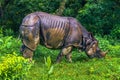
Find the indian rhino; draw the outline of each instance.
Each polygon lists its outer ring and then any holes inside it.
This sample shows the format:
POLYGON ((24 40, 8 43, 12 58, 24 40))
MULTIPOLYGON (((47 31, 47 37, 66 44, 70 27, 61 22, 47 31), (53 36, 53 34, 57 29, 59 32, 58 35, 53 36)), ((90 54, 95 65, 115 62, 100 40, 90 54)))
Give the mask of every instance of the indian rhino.
POLYGON ((68 61, 72 63, 71 54, 73 47, 78 48, 85 51, 88 56, 89 57, 91 58, 96 57, 100 58, 105 56, 106 54, 106 52, 101 51, 99 47, 98 46, 98 41, 94 38, 92 34, 85 29, 75 18, 69 17, 63 17, 55 15, 53 15, 43 12, 35 12, 30 14, 29 14, 24 18, 20 27, 20 33, 22 37, 22 42, 23 44, 21 48, 21 52, 22 52, 24 57, 29 59, 32 60, 33 54, 36 48, 39 43, 43 43, 47 48, 60 48, 61 50, 58 56, 57 57, 56 61, 59 63, 64 55, 68 61))

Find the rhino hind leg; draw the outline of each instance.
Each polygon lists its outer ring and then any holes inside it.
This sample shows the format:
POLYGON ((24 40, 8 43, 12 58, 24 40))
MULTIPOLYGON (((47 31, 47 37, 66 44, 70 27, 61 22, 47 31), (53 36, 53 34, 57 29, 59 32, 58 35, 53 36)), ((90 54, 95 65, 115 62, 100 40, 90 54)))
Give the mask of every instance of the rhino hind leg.
POLYGON ((67 61, 72 61, 71 56, 71 54, 72 46, 67 46, 69 47, 64 47, 59 54, 56 61, 58 64, 60 62, 63 56, 67 56, 65 57, 69 60, 67 61))

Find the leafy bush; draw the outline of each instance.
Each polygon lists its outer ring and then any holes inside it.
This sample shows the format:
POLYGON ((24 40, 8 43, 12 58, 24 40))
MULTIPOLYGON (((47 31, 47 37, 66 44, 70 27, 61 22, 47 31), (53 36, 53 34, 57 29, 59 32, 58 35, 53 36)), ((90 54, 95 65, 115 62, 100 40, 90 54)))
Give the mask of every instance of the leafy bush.
POLYGON ((116 26, 112 29, 114 30, 111 30, 111 35, 115 38, 120 39, 120 24, 118 25, 119 24, 115 25, 116 26))
POLYGON ((100 36, 96 36, 96 40, 97 39, 99 43, 99 47, 103 50, 107 50, 109 45, 110 45, 109 39, 108 41, 106 37, 102 38, 100 36))
POLYGON ((53 71, 53 68, 50 56, 49 56, 46 58, 44 57, 45 62, 46 70, 48 73, 49 76, 53 71))
POLYGON ((14 35, 14 33, 12 29, 5 29, 4 32, 5 37, 6 36, 10 36, 14 35))
POLYGON ((112 38, 108 37, 104 37, 102 38, 98 36, 96 36, 97 40, 99 41, 99 45, 102 50, 107 51, 108 51, 108 54, 112 55, 110 56, 115 56, 119 57, 120 55, 120 43, 118 42, 116 42, 118 41, 114 39, 114 41, 112 38))
MULTIPOLYGON (((110 34, 111 30, 115 28, 116 28, 116 24, 119 24, 120 10, 120 1, 118 0, 67 0, 65 4, 65 8, 63 12, 63 15, 66 16, 71 16, 76 18, 84 25, 85 25, 88 30, 95 33, 106 34, 110 34)), ((8 0, 1 0, 1 10, 0 14, 1 18, 0 21, 1 21, 0 25, 4 26, 4 29, 6 29, 10 28, 16 32, 18 32, 19 27, 23 18, 28 14, 37 11, 42 11, 50 13, 57 13, 55 12, 59 9, 60 5, 61 2, 65 0, 46 0, 48 1, 42 0, 8 0)), ((11 31, 6 31, 9 32, 11 31)))
POLYGON ((32 65, 33 64, 29 63, 30 62, 26 59, 25 59, 22 57, 17 56, 15 52, 14 54, 8 54, 4 56, 1 57, 0 62, 0 80, 20 80, 26 76, 28 71, 29 71, 32 65))
POLYGON ((17 39, 12 37, 13 36, 4 36, 6 37, 1 37, 0 40, 0 55, 6 54, 9 53, 13 53, 14 52, 19 53, 19 52, 21 41, 17 39))
MULTIPOLYGON (((5 7, 4 10, 3 16, 2 17, 2 21, 0 20, 4 26, 5 29, 8 28, 6 29, 10 28, 14 30, 16 32, 18 32, 19 27, 23 18, 24 17, 28 14, 36 11, 42 11, 52 13, 56 11, 59 6, 59 2, 60 2, 59 0, 53 1, 49 0, 51 1, 39 0, 34 0, 36 1, 32 0, 28 1, 30 0, 18 0, 20 1, 16 0, 12 0, 8 1, 8 3, 6 3, 0 6, 5 7), (4 5, 6 4, 6 6, 4 5)), ((5 0, 1 1, 4 2, 4 1, 5 0)))
POLYGON ((53 72, 54 67, 52 63, 51 58, 49 55, 48 57, 44 57, 44 59, 40 60, 41 59, 40 56, 38 60, 35 60, 35 64, 28 73, 28 76, 23 79, 25 80, 55 80, 50 78, 53 76, 54 70, 53 72), (33 77, 33 75, 36 76, 38 77, 33 77), (42 62, 42 60, 43 60, 43 61, 42 62), (39 63, 38 64, 38 62, 39 62, 39 63), (35 71, 35 69, 36 69, 36 70, 35 71), (31 73, 32 73, 32 74, 31 75, 31 73))
POLYGON ((109 0, 87 0, 86 3, 82 9, 80 8, 78 12, 79 14, 78 13, 77 17, 82 23, 86 25, 87 29, 88 29, 93 32, 96 33, 106 34, 110 34, 111 29, 116 27, 114 26, 119 23, 117 18, 120 16, 118 15, 119 13, 118 9, 120 9, 120 6, 115 6, 117 5, 117 1, 109 0))
POLYGON ((120 57, 120 45, 116 45, 116 46, 109 45, 108 47, 109 53, 111 53, 112 56, 116 57, 120 57))
POLYGON ((20 40, 16 39, 18 38, 13 38, 13 36, 5 36, 5 35, 9 35, 11 32, 11 30, 6 31, 6 33, 9 33, 4 35, 3 36, 3 30, 4 29, 0 28, 0 80, 17 80, 15 79, 19 80, 23 78, 27 75, 27 73, 31 67, 33 65, 29 63, 27 59, 25 59, 22 57, 16 56, 21 53, 19 53, 20 44, 21 44, 20 40), (16 51, 17 53, 17 54, 15 53, 16 51), (14 51, 14 55, 13 53, 14 51))

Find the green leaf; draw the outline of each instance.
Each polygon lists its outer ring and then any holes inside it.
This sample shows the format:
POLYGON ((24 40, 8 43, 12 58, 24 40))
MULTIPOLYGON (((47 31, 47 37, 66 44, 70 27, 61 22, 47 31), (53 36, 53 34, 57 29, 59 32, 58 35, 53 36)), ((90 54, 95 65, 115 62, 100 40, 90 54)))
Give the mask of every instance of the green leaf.
POLYGON ((53 72, 53 68, 55 67, 51 66, 49 72, 48 70, 48 74, 51 74, 53 72))
POLYGON ((44 57, 45 64, 47 67, 47 62, 46 57, 44 57))
POLYGON ((8 42, 7 44, 7 48, 10 48, 12 44, 12 42, 8 42))
POLYGON ((49 55, 47 58, 47 66, 49 70, 51 66, 51 59, 49 55))
POLYGON ((3 43, 4 42, 1 38, 0 41, 0 43, 3 43))

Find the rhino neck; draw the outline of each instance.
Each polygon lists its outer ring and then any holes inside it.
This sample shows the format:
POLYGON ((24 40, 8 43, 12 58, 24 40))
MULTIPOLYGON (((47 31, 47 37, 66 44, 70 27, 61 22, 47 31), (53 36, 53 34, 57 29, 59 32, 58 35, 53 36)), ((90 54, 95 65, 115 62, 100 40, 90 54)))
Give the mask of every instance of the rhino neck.
POLYGON ((80 24, 81 29, 82 33, 82 42, 83 50, 87 50, 86 49, 89 45, 90 44, 95 41, 96 41, 96 40, 92 34, 93 33, 88 32, 85 28, 86 27, 84 27, 80 24))
POLYGON ((80 26, 82 30, 81 29, 83 36, 83 38, 88 37, 89 37, 88 33, 90 33, 79 23, 80 26))
POLYGON ((86 50, 86 41, 89 37, 88 33, 90 33, 80 24, 82 23, 79 23, 82 33, 82 41, 81 46, 82 44, 82 49, 83 51, 86 50))

